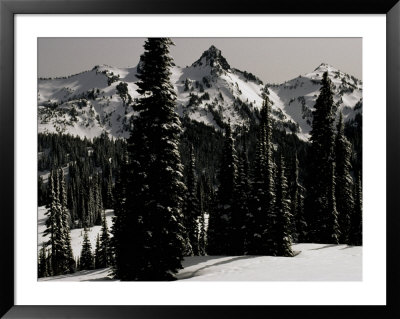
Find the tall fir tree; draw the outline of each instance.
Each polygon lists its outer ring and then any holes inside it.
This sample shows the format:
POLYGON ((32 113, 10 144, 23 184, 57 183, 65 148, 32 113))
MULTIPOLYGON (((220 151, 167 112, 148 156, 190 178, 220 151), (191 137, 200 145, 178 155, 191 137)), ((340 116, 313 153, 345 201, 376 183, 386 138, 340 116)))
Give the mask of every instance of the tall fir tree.
POLYGON ((46 277, 49 276, 47 268, 47 263, 46 246, 44 242, 43 241, 42 247, 39 252, 38 265, 38 278, 46 277))
POLYGON ((102 221, 103 203, 101 189, 101 179, 99 175, 95 173, 93 185, 94 191, 94 224, 97 225, 101 225, 102 221))
POLYGON ((138 92, 141 96, 133 109, 140 114, 132 120, 131 132, 128 142, 129 162, 125 216, 125 227, 116 229, 115 234, 119 246, 117 250, 115 273, 120 280, 173 280, 178 270, 182 268, 181 262, 183 257, 185 230, 183 223, 182 208, 182 195, 185 191, 185 186, 182 180, 183 174, 183 169, 178 148, 179 144, 179 136, 182 131, 180 120, 175 111, 176 94, 170 80, 172 60, 169 54, 169 46, 173 44, 169 38, 149 38, 144 44, 145 52, 141 57, 138 69, 138 92))
POLYGON ((39 176, 38 179, 38 206, 46 205, 46 196, 45 189, 42 176, 39 176))
POLYGON ((197 196, 199 205, 199 209, 198 226, 199 229, 198 234, 198 255, 202 256, 206 255, 207 240, 206 237, 205 215, 205 196, 203 184, 201 178, 197 185, 197 196))
POLYGON ((200 214, 197 193, 196 183, 195 160, 193 148, 193 145, 191 144, 189 149, 190 157, 189 163, 187 169, 186 194, 183 205, 183 213, 185 224, 186 234, 187 240, 187 244, 185 248, 185 255, 189 256, 192 255, 199 255, 198 238, 199 233, 198 224, 198 218, 200 214))
POLYGON ((88 193, 88 197, 86 202, 87 206, 86 212, 87 214, 87 223, 86 227, 91 227, 94 225, 96 213, 96 207, 94 189, 94 185, 93 180, 90 176, 90 181, 88 182, 89 186, 88 193))
POLYGON ((293 241, 298 242, 303 242, 307 237, 307 226, 306 222, 304 218, 304 188, 300 185, 299 178, 299 162, 298 157, 296 151, 294 158, 290 176, 290 198, 291 202, 290 207, 291 215, 291 224, 292 222, 291 231, 293 241))
POLYGON ((105 207, 108 208, 112 208, 114 205, 113 185, 113 181, 111 164, 110 163, 108 174, 106 186, 106 200, 105 207))
POLYGON ((340 229, 338 218, 338 213, 336 207, 336 200, 335 196, 336 182, 335 173, 336 163, 331 161, 331 167, 329 176, 331 180, 328 191, 327 206, 326 206, 328 214, 327 213, 324 225, 326 227, 322 233, 321 239, 326 243, 339 244, 339 239, 341 234, 340 229))
POLYGON ((208 244, 208 238, 207 233, 209 225, 209 216, 211 215, 214 208, 215 196, 214 188, 209 175, 203 172, 200 177, 198 185, 198 197, 200 208, 201 213, 199 219, 200 230, 199 233, 199 248, 201 252, 200 255, 206 255, 208 252, 207 248, 208 244))
POLYGON ((292 240, 290 232, 291 224, 290 201, 288 198, 287 188, 288 190, 287 180, 285 174, 285 165, 283 156, 280 153, 280 158, 278 164, 277 178, 276 193, 276 213, 277 215, 275 228, 274 233, 276 237, 274 241, 274 250, 272 254, 278 256, 293 257, 292 244, 292 240))
POLYGON ((354 209, 351 215, 350 223, 349 242, 350 245, 359 246, 363 245, 362 232, 362 189, 361 172, 356 173, 356 181, 354 184, 354 209))
POLYGON ((100 257, 100 239, 99 234, 97 234, 96 241, 95 251, 94 256, 94 269, 104 268, 101 266, 100 257))
POLYGON ((57 168, 50 172, 49 184, 50 192, 50 202, 47 213, 48 217, 46 221, 46 229, 44 232, 44 236, 49 235, 50 239, 47 243, 51 248, 51 253, 50 257, 51 263, 52 275, 58 275, 66 273, 65 243, 64 240, 65 233, 63 228, 64 224, 63 219, 63 208, 60 202, 59 175, 57 168))
POLYGON ((243 144, 238 161, 238 170, 236 182, 236 187, 234 191, 234 202, 232 214, 232 247, 233 245, 232 253, 235 255, 243 255, 245 252, 247 233, 247 227, 249 215, 250 188, 249 171, 249 163, 247 155, 247 151, 245 138, 243 138, 243 144))
POLYGON ((296 237, 297 235, 296 241, 300 243, 302 242, 306 242, 308 238, 308 226, 305 218, 304 205, 304 200, 305 188, 300 185, 299 186, 297 197, 296 212, 295 220, 296 226, 296 237))
POLYGON ((111 249, 110 238, 108 230, 107 220, 106 217, 105 212, 103 212, 102 223, 100 239, 99 254, 99 260, 98 262, 99 268, 103 268, 108 267, 112 264, 112 254, 111 249))
POLYGON ((47 270, 48 274, 57 275, 75 272, 75 263, 72 252, 70 233, 70 218, 67 206, 67 201, 66 188, 63 171, 62 169, 52 169, 49 178, 49 196, 50 194, 48 209, 46 214, 48 217, 46 221, 46 228, 43 235, 51 238, 46 242, 46 246, 50 246, 51 253, 48 256, 51 266, 50 268, 47 264, 47 270))
POLYGON ((116 175, 116 181, 114 191, 114 216, 112 220, 113 222, 111 231, 113 235, 111 241, 112 253, 115 259, 113 266, 113 275, 118 278, 119 274, 123 274, 129 270, 125 268, 129 265, 126 261, 130 256, 123 251, 126 247, 125 237, 129 232, 126 221, 127 219, 127 209, 126 205, 127 193, 128 158, 127 154, 124 152, 118 173, 116 175))
POLYGON ((335 194, 337 203, 338 219, 341 234, 340 237, 340 243, 344 244, 349 242, 350 220, 354 208, 353 187, 353 181, 350 173, 351 167, 351 145, 344 134, 344 125, 341 111, 340 113, 337 128, 337 132, 335 144, 336 166, 336 181, 335 194))
POLYGON ((325 243, 336 243, 335 238, 339 237, 338 229, 334 226, 338 219, 331 215, 337 211, 333 209, 336 205, 335 192, 333 183, 335 178, 332 175, 335 157, 334 152, 334 130, 333 126, 335 118, 333 106, 333 93, 330 80, 327 71, 322 75, 322 84, 319 95, 317 99, 313 113, 312 129, 310 133, 310 139, 311 145, 309 151, 307 185, 307 192, 306 205, 308 232, 308 240, 312 242, 325 243))
POLYGON ((208 230, 208 254, 213 255, 223 255, 230 254, 232 247, 232 224, 232 211, 236 178, 237 174, 237 159, 234 147, 234 141, 232 137, 230 122, 226 127, 225 139, 220 166, 219 177, 219 186, 217 196, 217 206, 210 216, 210 222, 208 230))
POLYGON ((82 247, 80 258, 80 269, 83 270, 90 270, 94 268, 94 260, 93 256, 91 243, 88 237, 88 230, 86 229, 85 228, 84 233, 82 247))
POLYGON ((62 220, 62 232, 64 251, 63 249, 64 259, 64 272, 72 273, 75 272, 76 266, 75 261, 72 250, 71 242, 70 229, 71 219, 69 211, 67 207, 67 193, 65 179, 64 174, 62 169, 59 169, 58 174, 59 172, 60 188, 60 196, 62 220))
POLYGON ((248 254, 259 255, 273 254, 275 245, 274 240, 274 224, 276 223, 275 200, 274 169, 275 165, 273 157, 272 134, 271 105, 268 95, 264 95, 264 102, 260 113, 261 117, 259 127, 253 171, 253 179, 251 199, 251 205, 252 211, 250 215, 250 221, 248 224, 248 234, 247 238, 248 246, 246 250, 248 254))
MULTIPOLYGON (((46 246, 51 246, 51 264, 55 263, 58 257, 57 257, 59 249, 59 243, 57 242, 57 238, 56 234, 58 227, 57 221, 59 220, 57 216, 61 214, 60 210, 61 210, 59 203, 59 197, 56 193, 55 182, 54 170, 51 170, 49 177, 48 183, 49 203, 47 209, 46 216, 47 214, 46 227, 43 236, 49 236, 49 240, 47 241, 46 246)), ((58 274, 58 268, 55 264, 56 274, 58 274)))

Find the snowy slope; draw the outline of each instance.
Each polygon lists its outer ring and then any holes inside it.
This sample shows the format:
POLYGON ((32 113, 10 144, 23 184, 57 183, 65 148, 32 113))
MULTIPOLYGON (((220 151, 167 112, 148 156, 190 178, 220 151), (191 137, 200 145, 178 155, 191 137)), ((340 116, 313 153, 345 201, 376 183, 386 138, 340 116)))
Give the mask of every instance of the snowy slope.
MULTIPOLYGON (((301 253, 294 257, 250 256, 203 256, 187 257, 183 262, 183 268, 177 275, 178 280, 211 281, 358 281, 362 280, 362 247, 355 247, 343 245, 308 244, 294 244, 293 249, 301 253)), ((60 280, 65 281, 89 281, 110 280, 108 268, 89 271, 81 271, 74 274, 38 279, 42 281, 60 280)))
POLYGON ((324 72, 328 72, 328 75, 332 82, 332 86, 334 94, 334 101, 336 109, 342 112, 345 121, 354 118, 355 114, 362 111, 362 82, 354 77, 340 71, 325 63, 323 63, 312 72, 296 78, 279 85, 268 85, 270 93, 270 98, 274 103, 278 107, 291 119, 299 124, 300 132, 297 133, 307 139, 311 128, 312 116, 311 112, 314 108, 315 102, 319 94, 319 90, 321 86, 320 82, 324 72))
MULTIPOLYGON (((134 113, 130 104, 123 102, 129 99, 116 88, 121 83, 126 83, 129 94, 133 101, 138 97, 136 82, 137 67, 125 68, 114 68, 110 66, 102 65, 79 74, 63 78, 38 80, 38 116, 39 132, 59 132, 91 138, 105 132, 114 137, 127 137, 129 119, 134 113)), ((177 93, 177 109, 178 114, 220 129, 222 124, 230 121, 233 126, 247 124, 254 119, 254 112, 261 107, 265 85, 254 74, 232 68, 218 49, 212 46, 202 56, 190 66, 186 67, 173 66, 171 70, 171 80, 177 93)), ((312 72, 278 85, 266 85, 270 93, 270 99, 273 103, 272 114, 278 124, 288 132, 293 131, 305 141, 309 137, 311 113, 320 89, 320 81, 324 71, 328 71, 334 86, 335 95, 334 99, 338 109, 343 111, 345 120, 353 118, 357 112, 361 112, 362 100, 362 82, 324 63, 312 72)))
MULTIPOLYGON (((38 252, 42 247, 42 243, 49 240, 49 235, 43 236, 46 227, 45 222, 46 224, 47 217, 45 214, 47 210, 45 206, 38 207, 38 252)), ((71 243, 73 254, 75 259, 80 256, 82 245, 84 232, 84 228, 77 228, 71 230, 71 243)), ((88 229, 88 236, 91 243, 93 252, 95 248, 96 242, 97 234, 101 235, 101 226, 94 226, 88 229)), ((105 210, 107 224, 109 231, 111 231, 112 223, 112 218, 114 215, 113 210, 105 210)), ((111 232, 109 236, 112 236, 111 232)))

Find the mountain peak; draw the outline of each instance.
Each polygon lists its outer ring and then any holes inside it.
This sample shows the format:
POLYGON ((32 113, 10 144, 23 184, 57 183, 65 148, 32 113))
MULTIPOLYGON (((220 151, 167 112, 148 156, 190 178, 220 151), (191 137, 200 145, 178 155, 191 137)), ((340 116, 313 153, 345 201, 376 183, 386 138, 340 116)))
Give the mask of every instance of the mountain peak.
POLYGON ((315 68, 314 72, 317 71, 323 72, 327 71, 331 72, 335 71, 339 71, 331 65, 327 63, 322 63, 316 68, 315 68))
POLYGON ((230 69, 230 66, 226 60, 222 55, 220 50, 213 45, 211 45, 209 49, 203 52, 200 58, 191 65, 195 67, 204 65, 218 68, 219 67, 226 71, 230 69))

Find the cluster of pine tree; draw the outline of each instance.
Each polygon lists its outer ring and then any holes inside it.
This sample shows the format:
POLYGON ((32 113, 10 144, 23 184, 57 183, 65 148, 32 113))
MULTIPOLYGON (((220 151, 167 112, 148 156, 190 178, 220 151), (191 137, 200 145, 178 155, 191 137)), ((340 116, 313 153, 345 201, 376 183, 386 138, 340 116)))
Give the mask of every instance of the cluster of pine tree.
POLYGON ((51 170, 49 179, 50 195, 50 200, 47 212, 46 229, 44 235, 49 235, 50 239, 43 245, 39 255, 38 277, 52 276, 75 272, 76 264, 72 253, 69 223, 70 216, 67 207, 66 185, 62 169, 51 170), (46 246, 51 248, 46 250, 46 246))
POLYGON ((110 140, 105 134, 91 141, 58 134, 39 134, 39 171, 51 170, 47 185, 39 177, 39 205, 48 205, 47 231, 51 238, 39 251, 39 277, 69 273, 77 270, 112 267, 115 278, 125 281, 138 280, 173 280, 185 256, 202 255, 256 255, 293 256, 292 242, 343 243, 353 245, 362 245, 361 128, 357 130, 344 125, 342 116, 334 113, 333 96, 328 75, 324 73, 320 94, 315 104, 310 143, 301 142, 296 135, 279 130, 273 117, 268 92, 264 96, 264 104, 249 127, 240 127, 233 131, 230 124, 224 125, 224 134, 184 116, 181 120, 175 112, 176 94, 170 81, 170 68, 173 62, 169 54, 169 46, 173 44, 169 38, 151 38, 146 41, 138 72, 138 91, 142 96, 132 105, 138 116, 132 117, 128 141, 110 140), (82 252, 75 262, 71 249, 70 228, 84 228, 82 252), (89 239, 90 228, 95 225, 102 225, 94 251, 89 239), (112 237, 108 231, 104 208, 114 208, 112 237), (64 177, 63 168, 67 171, 67 183, 64 177))
MULTIPOLYGON (((111 141, 108 136, 104 134, 92 141, 84 140, 56 134, 39 134, 39 146, 42 161, 48 162, 50 166, 45 168, 51 170, 63 166, 68 177, 67 182, 67 207, 71 215, 69 228, 75 228, 90 227, 101 224, 101 214, 103 207, 108 208, 113 208, 114 203, 113 184, 114 175, 113 170, 120 165, 122 155, 126 147, 126 143, 121 140, 111 141), (59 162, 51 158, 58 157, 52 145, 68 145, 63 148, 57 147, 58 152, 64 158, 72 158, 73 160, 66 162, 60 166, 54 166, 59 162)), ((38 180, 38 206, 48 205, 50 201, 50 184, 44 182, 43 178, 40 176, 38 180)), ((39 169, 41 168, 39 159, 39 169)))
POLYGON ((113 257, 111 244, 111 240, 108 229, 105 213, 103 212, 102 220, 101 235, 97 235, 95 248, 94 252, 93 252, 91 243, 89 239, 88 229, 84 227, 84 232, 82 245, 81 254, 77 259, 77 270, 87 270, 105 268, 110 267, 113 263, 113 257))
POLYGON ((308 225, 306 240, 312 242, 320 242, 324 243, 362 245, 361 218, 362 214, 361 201, 361 171, 351 171, 351 165, 352 147, 345 135, 342 114, 339 114, 339 120, 335 131, 334 125, 336 117, 333 106, 333 93, 327 71, 323 75, 321 90, 315 105, 312 125, 306 182, 307 193, 305 206, 307 214, 306 218, 308 225))
POLYGON ((219 176, 220 181, 215 208, 210 214, 208 229, 208 240, 207 253, 218 255, 240 255, 245 254, 260 255, 293 256, 291 245, 292 237, 290 202, 283 155, 279 152, 277 161, 272 141, 271 103, 266 95, 262 108, 253 166, 251 173, 247 154, 246 143, 242 142, 243 148, 240 152, 236 152, 231 132, 230 125, 227 126, 219 176))
MULTIPOLYGON (((107 229, 104 225, 106 221, 102 216, 105 208, 113 208, 114 203, 112 163, 119 164, 119 157, 126 145, 121 141, 111 141, 105 134, 91 141, 58 134, 39 134, 39 149, 41 156, 39 162, 39 169, 49 168, 50 173, 46 184, 41 176, 38 180, 38 206, 46 205, 48 218, 46 224, 45 236, 49 235, 50 240, 43 245, 39 252, 38 265, 38 276, 43 277, 71 273, 76 270, 91 269, 90 263, 80 262, 80 257, 75 261, 71 248, 70 229, 75 228, 87 228, 97 225, 102 225, 102 235, 99 241, 99 251, 94 251, 98 262, 93 264, 96 268, 109 267, 112 259, 110 240, 107 229), (104 258, 104 250, 108 257, 104 258)), ((87 257, 91 254, 87 253, 90 243, 86 240, 84 244, 87 257)))

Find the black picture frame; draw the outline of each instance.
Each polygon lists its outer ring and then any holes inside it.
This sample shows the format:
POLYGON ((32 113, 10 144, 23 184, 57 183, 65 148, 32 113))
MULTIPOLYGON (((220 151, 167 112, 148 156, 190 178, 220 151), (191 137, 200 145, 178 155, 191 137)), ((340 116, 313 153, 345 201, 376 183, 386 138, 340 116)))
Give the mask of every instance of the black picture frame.
POLYGON ((253 0, 228 2, 206 0, 198 2, 175 0, 170 1, 156 0, 54 0, 50 1, 30 0, 0 0, 0 157, 0 225, 1 223, 0 240, 2 247, 0 261, 0 315, 6 318, 200 318, 208 317, 223 318, 254 318, 259 317, 278 318, 308 318, 312 317, 337 318, 400 318, 399 296, 397 292, 400 283, 399 268, 399 259, 400 251, 397 246, 400 242, 398 229, 400 208, 397 198, 397 184, 399 180, 400 149, 398 139, 400 135, 400 19, 400 3, 396 0, 373 1, 351 0, 321 1, 313 0, 301 1, 295 0, 258 2, 253 0), (387 306, 382 306, 30 306, 14 305, 14 177, 15 171, 14 140, 14 14, 63 14, 188 14, 363 14, 385 14, 387 21, 386 41, 387 45, 387 101, 386 136, 387 218, 387 306))

